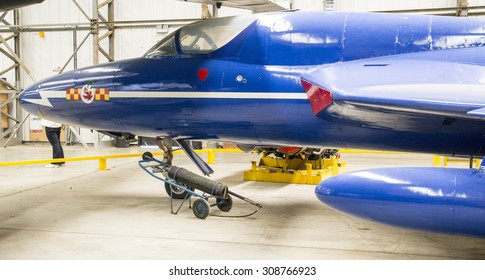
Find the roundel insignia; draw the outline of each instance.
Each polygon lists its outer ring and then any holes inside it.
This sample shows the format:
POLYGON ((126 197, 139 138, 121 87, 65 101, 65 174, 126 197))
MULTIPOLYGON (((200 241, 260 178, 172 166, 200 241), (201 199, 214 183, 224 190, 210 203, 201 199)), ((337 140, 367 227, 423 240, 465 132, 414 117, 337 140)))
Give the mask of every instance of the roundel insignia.
POLYGON ((94 93, 92 88, 90 84, 86 84, 88 85, 83 86, 81 92, 81 98, 84 103, 89 104, 93 102, 94 100, 94 93))

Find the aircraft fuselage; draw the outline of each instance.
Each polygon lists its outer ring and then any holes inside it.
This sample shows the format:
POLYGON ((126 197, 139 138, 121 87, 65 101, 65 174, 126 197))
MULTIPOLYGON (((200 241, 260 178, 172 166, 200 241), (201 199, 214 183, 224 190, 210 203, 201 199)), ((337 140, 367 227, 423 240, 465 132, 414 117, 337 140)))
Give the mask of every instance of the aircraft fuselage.
POLYGON ((226 141, 255 145, 293 146, 379 149, 465 155, 483 155, 485 150, 485 128, 482 120, 452 116, 447 119, 441 115, 388 113, 368 115, 357 108, 346 108, 354 121, 343 120, 331 116, 331 109, 328 117, 315 117, 301 82, 301 76, 323 65, 336 65, 345 62, 414 53, 423 53, 423 59, 453 61, 476 65, 485 65, 485 20, 408 15, 301 12, 284 12, 255 17, 242 24, 232 38, 222 46, 217 45, 219 30, 212 34, 205 28, 212 26, 233 26, 229 19, 202 22, 190 28, 178 30, 144 57, 119 61, 72 71, 49 78, 26 89, 21 96, 21 102, 27 111, 48 119, 98 130, 126 132, 144 136, 169 136, 175 138, 226 141), (461 49, 475 50, 451 56, 447 53, 461 49), (369 122, 386 125, 369 126, 369 122))

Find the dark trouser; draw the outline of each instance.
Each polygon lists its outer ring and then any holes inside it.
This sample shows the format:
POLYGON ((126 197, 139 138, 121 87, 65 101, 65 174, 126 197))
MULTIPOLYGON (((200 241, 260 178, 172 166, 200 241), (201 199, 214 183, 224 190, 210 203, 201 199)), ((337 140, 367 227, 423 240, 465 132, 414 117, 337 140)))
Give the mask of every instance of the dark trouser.
MULTIPOLYGON (((52 146, 53 150, 53 157, 54 159, 59 158, 64 158, 63 148, 62 148, 60 140, 60 136, 61 128, 53 128, 45 127, 46 134, 47 138, 52 146)), ((56 165, 64 164, 64 162, 57 162, 51 164, 58 164, 56 165)))

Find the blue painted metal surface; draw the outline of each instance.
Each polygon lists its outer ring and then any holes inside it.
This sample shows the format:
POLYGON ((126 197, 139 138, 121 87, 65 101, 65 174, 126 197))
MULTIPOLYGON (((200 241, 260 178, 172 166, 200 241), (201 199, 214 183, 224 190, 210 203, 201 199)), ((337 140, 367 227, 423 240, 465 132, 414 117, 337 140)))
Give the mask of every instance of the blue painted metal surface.
MULTIPOLYGON (((413 88, 395 96, 393 106, 402 109, 390 110, 352 104, 363 99, 374 103, 377 95, 386 96, 385 88, 376 93, 371 90, 373 85, 383 83, 393 88, 403 84, 419 86, 423 81, 420 77, 432 78, 434 83, 447 84, 456 72, 466 71, 477 85, 484 74, 481 68, 485 60, 482 46, 485 42, 485 20, 404 15, 303 12, 282 12, 249 17, 245 28, 224 45, 211 52, 182 54, 179 40, 184 30, 173 33, 173 54, 126 60, 77 70, 49 78, 26 89, 21 96, 21 102, 26 110, 42 117, 99 130, 117 131, 149 136, 170 136, 174 138, 220 140, 251 144, 326 147, 330 146, 459 154, 484 155, 483 120, 463 114, 460 99, 467 99, 467 92, 458 92, 453 98, 459 108, 439 107, 434 111, 410 113, 416 106, 411 100, 419 92, 406 96, 413 88), (301 83, 302 76, 311 82, 334 90, 335 105, 315 117, 312 112, 301 83), (70 88, 81 88, 91 81, 94 88, 110 89, 110 101, 86 104, 81 101, 66 101, 62 92, 70 88), (197 74, 202 68, 208 74, 202 81, 197 74), (367 88, 363 95, 349 90, 356 88, 367 88), (452 118, 451 125, 442 125, 446 118, 452 118), (436 110, 449 111, 444 114, 435 114, 436 110), (433 70, 442 63, 443 71, 433 70)), ((474 95, 467 109, 479 109, 483 99, 480 94, 478 103, 474 95)), ((197 24, 197 28, 221 24, 218 20, 197 24)), ((442 96, 431 87, 427 94, 434 96, 442 96)), ((466 85, 468 81, 459 80, 466 85)))
MULTIPOLYGON (((412 95, 390 92, 386 108, 378 110, 368 104, 356 104, 365 101, 371 102, 386 94, 386 88, 374 93, 371 86, 382 82, 394 90, 404 84, 412 90, 431 79, 434 84, 446 85, 453 81, 465 84, 481 85, 485 55, 485 20, 406 15, 304 12, 282 12, 248 17, 242 30, 237 31, 233 39, 211 51, 183 53, 179 41, 184 29, 173 34, 168 55, 132 59, 85 68, 49 78, 26 89, 21 96, 21 102, 26 110, 42 117, 99 130, 117 131, 149 136, 170 136, 174 138, 220 140, 249 144, 321 147, 346 147, 444 153, 448 154, 483 155, 485 150, 483 120, 466 114, 466 110, 480 109, 482 98, 465 108, 459 104, 469 96, 464 87, 451 96, 430 88, 425 93, 444 98, 445 106, 451 99, 458 105, 444 109, 445 113, 437 114, 438 106, 432 111, 409 112, 416 104, 412 95), (334 105, 315 117, 301 84, 302 76, 312 83, 335 90, 334 105), (81 88, 91 81, 94 88, 110 89, 110 101, 86 104, 81 101, 66 101, 62 92, 69 88, 81 88), (473 72, 467 80, 452 79, 454 74, 473 72), (208 74, 203 80, 197 74, 202 69, 208 74), (413 71, 416 75, 400 80, 413 71), (420 62, 415 67, 409 62, 420 62)), ((206 26, 229 25, 231 21, 217 19, 196 25, 203 30, 206 26)))
MULTIPOLYGON (((227 141, 250 145, 359 148, 483 156, 485 151, 485 19, 361 13, 284 12, 253 16, 208 20, 178 30, 151 49, 145 57, 120 61, 73 71, 46 79, 24 90, 20 102, 26 110, 44 118, 99 130, 125 132, 145 136, 167 136, 177 139, 199 139, 227 141), (90 102, 95 89, 109 91, 109 100, 90 102), (68 100, 69 89, 78 90, 90 101, 68 100), (325 107, 321 103, 315 92, 325 99, 325 107)), ((317 196, 324 202, 343 211, 370 219, 399 226, 442 232, 483 236, 485 232, 484 175, 473 170, 406 168, 363 171, 337 176, 321 183, 316 190, 317 196)))
POLYGON ((485 174, 476 169, 426 168, 410 168, 386 168, 357 171, 339 175, 328 179, 320 183, 316 189, 316 195, 324 203, 343 212, 369 220, 406 228, 452 234, 480 236, 485 236, 485 174))

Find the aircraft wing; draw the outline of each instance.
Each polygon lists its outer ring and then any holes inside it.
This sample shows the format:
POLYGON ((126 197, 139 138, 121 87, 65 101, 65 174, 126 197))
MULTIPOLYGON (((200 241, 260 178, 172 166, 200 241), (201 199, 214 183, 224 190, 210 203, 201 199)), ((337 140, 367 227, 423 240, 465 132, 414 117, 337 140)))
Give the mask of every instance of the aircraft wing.
POLYGON ((218 3, 222 3, 223 6, 231 7, 235 8, 246 9, 252 10, 257 13, 265 12, 278 11, 286 10, 286 9, 276 4, 272 1, 264 0, 179 0, 181 1, 198 3, 205 4, 215 5, 218 3))
MULTIPOLYGON (((400 119, 424 116, 442 117, 443 123, 452 122, 457 118, 472 118, 485 121, 485 67, 470 62, 462 63, 444 58, 440 61, 437 56, 427 61, 418 55, 400 55, 381 58, 354 61, 322 66, 302 76, 302 83, 308 95, 314 114, 318 117, 339 122, 355 122, 362 126, 390 129, 394 129, 400 119)), ((420 126, 416 122, 413 126, 420 126)))

